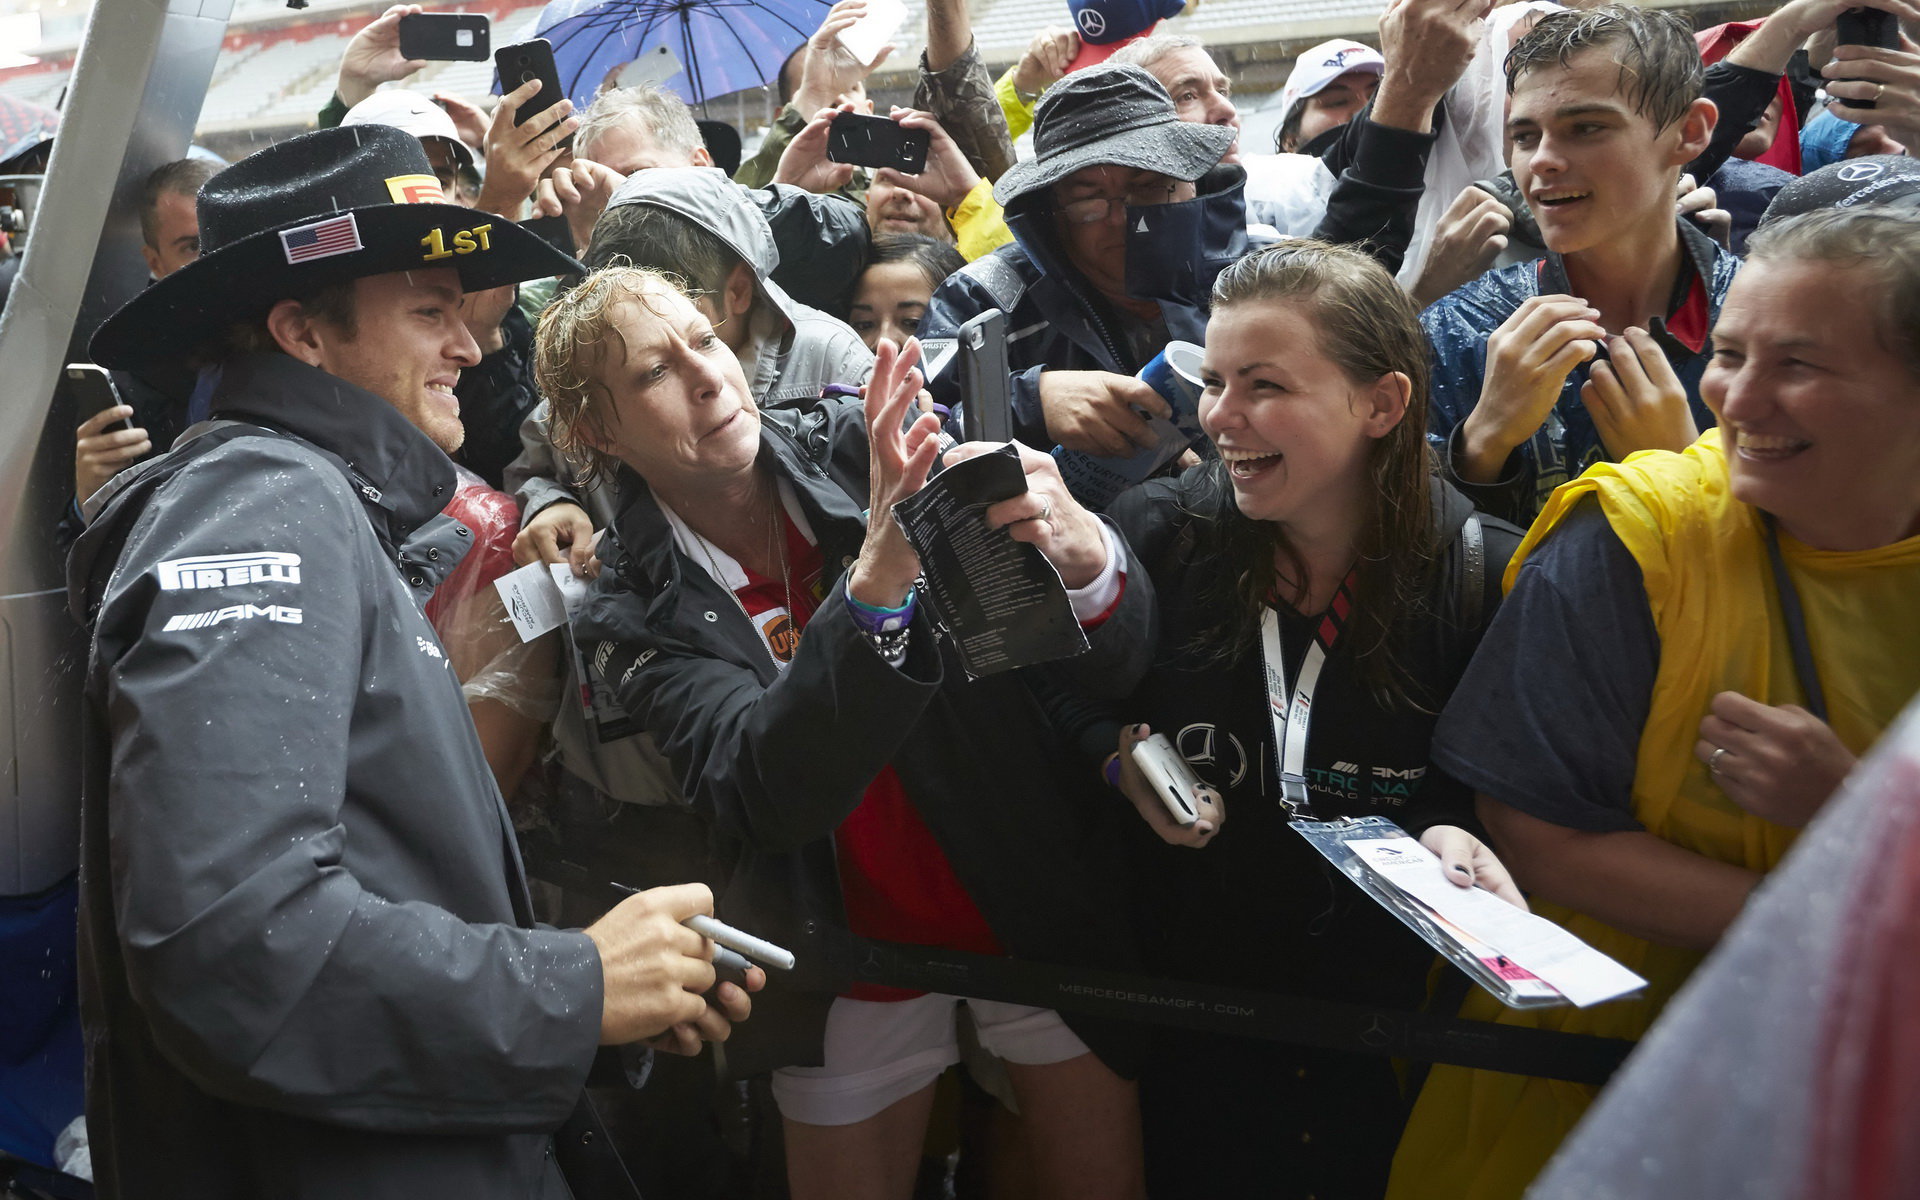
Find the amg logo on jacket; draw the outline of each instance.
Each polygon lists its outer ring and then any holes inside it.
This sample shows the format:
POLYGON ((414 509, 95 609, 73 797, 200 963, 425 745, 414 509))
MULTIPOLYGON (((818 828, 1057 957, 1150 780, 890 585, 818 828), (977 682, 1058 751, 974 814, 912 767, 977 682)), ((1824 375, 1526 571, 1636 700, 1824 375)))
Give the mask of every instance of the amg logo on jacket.
POLYGON ((276 623, 301 624, 303 620, 302 609, 277 605, 260 606, 245 604, 230 606, 211 611, 170 616, 162 631, 190 630, 216 626, 227 622, 263 618, 276 623))
POLYGON ((203 556, 162 561, 157 565, 156 572, 162 590, 199 590, 269 582, 300 583, 300 556, 294 553, 257 551, 230 554, 203 556))

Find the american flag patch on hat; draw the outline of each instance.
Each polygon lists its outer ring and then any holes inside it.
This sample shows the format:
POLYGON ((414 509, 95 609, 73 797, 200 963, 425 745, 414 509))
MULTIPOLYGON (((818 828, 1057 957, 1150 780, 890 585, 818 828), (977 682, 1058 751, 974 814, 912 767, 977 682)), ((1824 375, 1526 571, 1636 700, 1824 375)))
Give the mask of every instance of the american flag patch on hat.
POLYGON ((339 216, 282 231, 280 235, 287 263, 294 264, 356 251, 362 248, 355 215, 350 212, 339 216))

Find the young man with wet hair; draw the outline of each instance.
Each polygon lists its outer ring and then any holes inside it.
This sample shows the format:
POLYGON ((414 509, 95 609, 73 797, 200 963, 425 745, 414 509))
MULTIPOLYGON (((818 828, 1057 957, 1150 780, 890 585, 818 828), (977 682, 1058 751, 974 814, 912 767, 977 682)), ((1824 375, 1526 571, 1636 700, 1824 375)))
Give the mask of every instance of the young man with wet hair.
POLYGON ((1493 270, 1439 300, 1422 315, 1436 363, 1428 427, 1450 476, 1484 510, 1525 525, 1556 487, 1598 461, 1621 459, 1638 449, 1682 449, 1714 421, 1697 392, 1710 352, 1707 336, 1739 263, 1674 210, 1681 169, 1705 148, 1715 122, 1715 106, 1701 97, 1703 67, 1686 23, 1674 14, 1611 3, 1598 9, 1550 13, 1515 46, 1507 61, 1512 172, 1548 247, 1545 258, 1493 270))

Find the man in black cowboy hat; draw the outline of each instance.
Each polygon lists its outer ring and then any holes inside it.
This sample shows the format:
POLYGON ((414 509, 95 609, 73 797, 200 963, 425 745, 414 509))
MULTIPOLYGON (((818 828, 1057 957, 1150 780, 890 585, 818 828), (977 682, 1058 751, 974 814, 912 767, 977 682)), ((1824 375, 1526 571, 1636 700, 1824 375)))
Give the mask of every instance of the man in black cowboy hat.
POLYGON ((583 933, 535 929, 512 830, 446 656, 418 603, 460 558, 471 533, 439 514, 456 483, 448 455, 463 438, 453 383, 480 356, 458 313, 461 294, 577 267, 509 222, 445 203, 418 140, 390 127, 369 126, 316 132, 259 152, 209 181, 199 194, 203 256, 131 300, 93 338, 96 361, 129 369, 191 354, 217 372, 210 425, 104 488, 69 565, 71 604, 92 628, 83 766, 80 966, 93 1163, 103 1194, 189 1196, 565 1196, 549 1136, 574 1109, 597 1046, 656 1037, 687 1050, 747 1013, 746 993, 723 983, 709 1009, 710 947, 679 922, 712 906, 703 886, 661 889, 630 898, 583 933))
MULTIPOLYGON (((1006 312, 1015 437, 1034 446, 1062 445, 1100 455, 1121 456, 1152 440, 1143 412, 1166 416, 1167 404, 1133 374, 1172 340, 1204 341, 1206 307, 1214 276, 1247 250, 1241 168, 1220 164, 1238 136, 1230 126, 1182 122, 1165 87, 1137 65, 1104 65, 1070 74, 1041 98, 1033 131, 1037 157, 1008 169, 994 187, 1016 241, 973 262, 934 291, 922 332, 929 344, 952 338, 962 322, 992 307, 1006 312)), ((958 400, 951 370, 930 382, 938 400, 958 400)))

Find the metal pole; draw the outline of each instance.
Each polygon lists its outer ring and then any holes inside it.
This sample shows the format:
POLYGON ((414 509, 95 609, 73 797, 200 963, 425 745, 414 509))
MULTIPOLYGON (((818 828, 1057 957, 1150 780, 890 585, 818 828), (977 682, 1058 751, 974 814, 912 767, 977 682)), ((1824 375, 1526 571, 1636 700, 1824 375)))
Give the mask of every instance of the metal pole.
POLYGON ((136 209, 139 190, 152 168, 184 155, 207 90, 231 9, 231 0, 99 0, 90 15, 24 257, 0 324, 0 489, 0 762, 0 895, 42 891, 75 869, 78 847, 79 703, 86 642, 65 610, 63 552, 55 543, 55 525, 73 493, 74 416, 68 403, 53 403, 61 365, 84 354, 85 339, 99 322, 145 284, 136 209))

